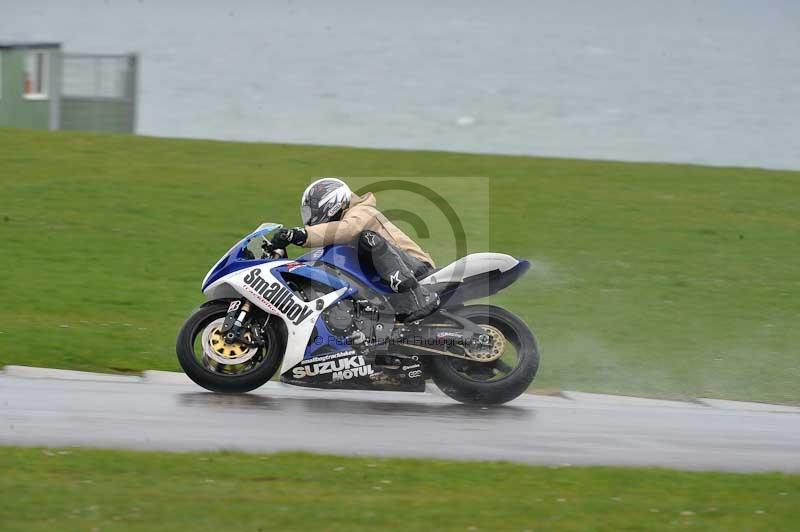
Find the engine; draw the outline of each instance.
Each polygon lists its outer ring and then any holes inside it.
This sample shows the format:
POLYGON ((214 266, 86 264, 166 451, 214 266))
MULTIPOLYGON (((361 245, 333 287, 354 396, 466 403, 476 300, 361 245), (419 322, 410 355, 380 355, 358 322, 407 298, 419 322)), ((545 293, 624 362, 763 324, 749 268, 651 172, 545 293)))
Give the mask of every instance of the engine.
POLYGON ((356 328, 356 306, 354 300, 348 298, 338 302, 323 313, 323 320, 329 330, 335 334, 342 336, 348 336, 355 332, 356 328))
POLYGON ((366 300, 343 299, 325 311, 322 315, 322 319, 330 331, 335 335, 350 339, 355 344, 361 344, 372 345, 384 350, 388 346, 386 341, 391 333, 394 322, 394 314, 382 312, 373 304, 366 300))

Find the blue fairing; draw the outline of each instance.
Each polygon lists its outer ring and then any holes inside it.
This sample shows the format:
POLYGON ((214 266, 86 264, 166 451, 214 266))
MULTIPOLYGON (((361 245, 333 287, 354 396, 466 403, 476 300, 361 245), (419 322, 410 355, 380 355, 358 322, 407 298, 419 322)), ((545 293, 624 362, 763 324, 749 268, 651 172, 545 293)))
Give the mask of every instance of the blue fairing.
MULTIPOLYGON (((351 296, 359 290, 328 270, 314 267, 313 263, 324 263, 344 272, 363 284, 379 293, 385 294, 392 293, 390 288, 370 266, 362 268, 356 251, 353 247, 345 245, 333 245, 306 253, 293 261, 278 265, 272 269, 277 277, 285 282, 284 273, 303 277, 328 286, 333 290, 349 287, 339 299, 351 296)), ((220 279, 238 271, 283 259, 246 259, 244 251, 253 239, 272 231, 279 225, 275 224, 264 229, 256 231, 241 240, 223 256, 207 275, 202 284, 203 291, 220 279)), ((306 359, 316 356, 320 351, 325 352, 347 350, 349 346, 345 339, 337 336, 330 331, 322 319, 315 323, 315 333, 306 348, 304 355, 306 359), (322 343, 317 339, 325 339, 322 343)))
POLYGON ((329 330, 324 321, 321 319, 315 323, 315 332, 311 337, 304 353, 304 359, 314 358, 322 348, 327 346, 328 349, 322 351, 323 354, 351 349, 351 345, 343 337, 337 336, 329 330))
MULTIPOLYGON (((215 282, 222 278, 238 271, 282 259, 247 259, 244 252, 250 242, 255 238, 272 231, 280 225, 274 224, 264 224, 261 229, 257 230, 241 240, 228 251, 217 263, 207 275, 202 284, 203 291, 215 282)), ((338 299, 349 297, 358 291, 356 287, 351 287, 347 282, 334 275, 320 268, 316 268, 301 258, 291 262, 286 262, 273 268, 273 272, 279 280, 287 282, 283 274, 289 274, 303 277, 328 286, 334 291, 342 288, 349 287, 338 299)), ((333 339, 334 345, 330 347, 345 349, 347 346, 343 339, 335 337, 326 327, 322 319, 315 324, 319 338, 333 339)), ((310 358, 323 345, 311 343, 307 347, 305 357, 310 358)))
POLYGON ((254 260, 236 259, 229 254, 223 261, 214 268, 202 286, 201 291, 205 291, 207 287, 219 279, 230 274, 243 269, 274 261, 270 260, 254 260))
POLYGON ((274 268, 272 272, 284 273, 288 272, 326 285, 332 287, 335 291, 348 285, 343 280, 321 269, 313 267, 309 264, 302 264, 302 261, 298 260, 274 268))
POLYGON ((374 270, 368 265, 364 265, 364 267, 360 264, 357 252, 354 248, 348 245, 333 245, 314 250, 303 255, 295 259, 299 262, 322 262, 344 271, 353 276, 377 292, 384 294, 390 294, 392 291, 388 284, 381 279, 374 270))
POLYGON ((217 280, 224 276, 239 270, 272 261, 259 259, 251 260, 243 258, 244 251, 247 246, 254 238, 265 235, 280 227, 280 224, 263 224, 259 229, 246 236, 236 244, 221 258, 207 275, 202 284, 201 291, 205 291, 207 287, 217 280))

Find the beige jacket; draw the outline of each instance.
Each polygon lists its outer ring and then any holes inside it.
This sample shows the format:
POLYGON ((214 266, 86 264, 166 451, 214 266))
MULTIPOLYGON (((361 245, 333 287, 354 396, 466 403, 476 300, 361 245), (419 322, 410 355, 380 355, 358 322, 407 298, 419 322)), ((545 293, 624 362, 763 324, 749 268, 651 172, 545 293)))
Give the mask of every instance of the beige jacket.
POLYGON ((376 208, 376 199, 372 193, 368 193, 363 196, 353 194, 351 200, 349 208, 345 211, 340 221, 324 223, 306 227, 307 239, 303 247, 314 248, 334 244, 353 244, 361 231, 371 230, 381 235, 390 243, 411 256, 435 266, 431 256, 421 249, 417 244, 390 221, 376 208))

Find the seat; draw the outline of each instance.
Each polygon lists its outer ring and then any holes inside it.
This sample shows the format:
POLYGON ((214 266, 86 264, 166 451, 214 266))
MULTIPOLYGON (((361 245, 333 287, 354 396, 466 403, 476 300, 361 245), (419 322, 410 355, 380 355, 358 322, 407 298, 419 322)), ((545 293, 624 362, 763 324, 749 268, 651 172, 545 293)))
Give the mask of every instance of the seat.
POLYGON ((505 254, 484 252, 467 255, 442 268, 435 270, 418 281, 424 285, 462 283, 465 279, 486 273, 496 271, 503 273, 517 266, 521 262, 511 256, 505 254))

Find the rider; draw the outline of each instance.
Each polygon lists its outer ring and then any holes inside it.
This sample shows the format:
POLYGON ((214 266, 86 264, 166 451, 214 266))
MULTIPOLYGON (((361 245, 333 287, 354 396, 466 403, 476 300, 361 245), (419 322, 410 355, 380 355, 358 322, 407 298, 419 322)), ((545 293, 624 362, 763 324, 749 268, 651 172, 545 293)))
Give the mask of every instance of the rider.
POLYGON ((371 193, 360 196, 352 192, 345 182, 335 178, 323 178, 315 181, 305 189, 301 201, 301 216, 305 226, 278 230, 271 241, 274 247, 281 248, 290 243, 301 246, 314 248, 335 244, 352 244, 357 248, 360 262, 371 264, 380 277, 398 294, 393 302, 398 315, 404 316, 405 321, 417 321, 433 312, 439 305, 439 296, 416 281, 434 269, 434 263, 431 257, 377 209, 375 196, 371 193))

